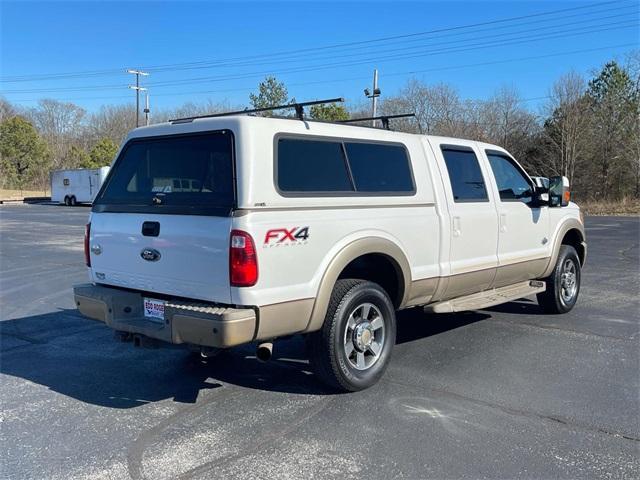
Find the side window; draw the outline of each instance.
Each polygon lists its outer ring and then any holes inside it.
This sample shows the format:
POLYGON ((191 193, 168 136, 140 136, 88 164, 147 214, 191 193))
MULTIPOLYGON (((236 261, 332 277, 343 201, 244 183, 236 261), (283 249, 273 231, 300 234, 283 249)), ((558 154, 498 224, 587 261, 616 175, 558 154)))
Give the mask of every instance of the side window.
POLYGON ((278 139, 277 164, 277 182, 279 189, 285 192, 349 192, 353 190, 348 171, 341 142, 291 139, 287 138, 278 139))
POLYGON ((396 145, 361 143, 352 143, 346 142, 345 147, 349 164, 355 185, 356 190, 360 192, 414 192, 414 186, 407 152, 402 146, 396 145))
POLYGON ((445 160, 451 184, 454 200, 456 202, 488 202, 488 197, 486 188, 478 160, 473 150, 465 147, 443 146, 441 148, 445 160))
POLYGON ((503 154, 499 154, 487 151, 487 156, 496 180, 497 185, 501 201, 522 201, 526 203, 532 200, 532 186, 525 176, 512 160, 503 154))

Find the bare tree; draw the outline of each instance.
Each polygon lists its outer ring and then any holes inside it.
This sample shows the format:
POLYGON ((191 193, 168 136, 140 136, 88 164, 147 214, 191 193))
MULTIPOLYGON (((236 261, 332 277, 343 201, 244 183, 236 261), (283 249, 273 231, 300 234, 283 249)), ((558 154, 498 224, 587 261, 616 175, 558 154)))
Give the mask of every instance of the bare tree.
POLYGON ((50 99, 43 99, 38 102, 38 107, 28 110, 28 116, 49 146, 52 156, 52 165, 54 169, 62 167, 68 148, 80 138, 84 129, 83 121, 86 113, 84 109, 72 103, 62 102, 50 99))
POLYGON ((585 96, 586 88, 586 82, 582 76, 575 72, 569 72, 558 79, 551 88, 548 101, 544 108, 547 119, 544 125, 544 137, 547 147, 544 155, 540 160, 544 168, 550 173, 567 176, 573 184, 575 178, 576 169, 584 159, 584 153, 587 149, 587 138, 589 134, 589 128, 588 103, 585 96))
POLYGON ((120 145, 129 131, 135 128, 135 106, 131 105, 109 105, 101 107, 100 111, 90 116, 88 135, 88 146, 94 144, 101 138, 110 138, 116 145, 120 145))
POLYGON ((531 164, 530 157, 530 151, 532 147, 532 139, 536 138, 540 128, 535 116, 523 107, 521 99, 517 91, 510 87, 501 87, 488 101, 479 106, 479 114, 484 133, 482 140, 500 145, 512 153, 517 159, 526 164, 531 164))

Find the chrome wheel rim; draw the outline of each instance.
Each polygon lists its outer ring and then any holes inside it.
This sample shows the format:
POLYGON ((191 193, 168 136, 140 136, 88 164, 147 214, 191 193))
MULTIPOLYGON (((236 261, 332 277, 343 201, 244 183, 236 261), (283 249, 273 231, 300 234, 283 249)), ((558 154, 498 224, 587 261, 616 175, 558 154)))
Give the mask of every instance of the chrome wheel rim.
POLYGON ((363 303, 354 308, 347 320, 343 337, 343 346, 345 355, 350 366, 358 370, 366 370, 375 364, 380 357, 383 349, 385 338, 385 332, 384 319, 379 309, 373 303, 363 303))
POLYGON ((576 294, 578 286, 577 279, 577 267, 573 260, 567 259, 564 263, 561 271, 560 292, 560 296, 565 304, 571 303, 576 294))

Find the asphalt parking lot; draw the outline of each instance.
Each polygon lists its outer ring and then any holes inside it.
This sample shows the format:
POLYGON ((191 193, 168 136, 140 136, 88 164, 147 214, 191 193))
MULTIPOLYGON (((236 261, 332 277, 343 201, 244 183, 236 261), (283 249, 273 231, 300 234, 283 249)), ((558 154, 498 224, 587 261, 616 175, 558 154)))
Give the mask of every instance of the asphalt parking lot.
POLYGON ((49 479, 90 478, 120 479, 305 478, 638 478, 640 442, 640 327, 639 218, 627 217, 588 217, 589 258, 577 307, 565 316, 543 316, 534 301, 524 300, 468 314, 428 316, 416 309, 400 313, 397 344, 389 370, 380 384, 362 393, 337 395, 326 393, 309 372, 301 339, 295 338, 277 343, 271 363, 258 364, 250 347, 237 348, 206 365, 193 361, 183 349, 136 349, 129 343, 117 343, 108 327, 82 318, 73 307, 71 285, 86 281, 81 239, 88 209, 38 205, 0 206, 0 311, 1 345, 0 368, 0 477, 49 479))

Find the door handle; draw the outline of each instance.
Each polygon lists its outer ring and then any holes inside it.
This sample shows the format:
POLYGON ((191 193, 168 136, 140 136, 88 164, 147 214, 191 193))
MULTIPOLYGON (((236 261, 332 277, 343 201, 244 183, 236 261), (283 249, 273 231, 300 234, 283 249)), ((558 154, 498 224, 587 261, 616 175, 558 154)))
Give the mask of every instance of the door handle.
POLYGON ((142 226, 142 232, 141 232, 143 236, 150 236, 155 237, 159 236, 160 230, 160 226, 159 222, 149 221, 145 221, 142 226))
POLYGON ((504 214, 500 214, 500 232, 505 233, 507 232, 507 215, 503 213, 504 214))
POLYGON ((457 237, 461 236, 461 222, 460 217, 454 215, 453 219, 453 223, 452 227, 453 231, 453 237, 457 237))

